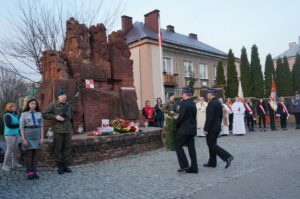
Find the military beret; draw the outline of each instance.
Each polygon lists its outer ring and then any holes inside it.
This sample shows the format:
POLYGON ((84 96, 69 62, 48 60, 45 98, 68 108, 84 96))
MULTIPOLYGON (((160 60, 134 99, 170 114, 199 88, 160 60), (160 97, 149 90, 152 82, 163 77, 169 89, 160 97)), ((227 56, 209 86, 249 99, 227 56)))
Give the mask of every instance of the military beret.
POLYGON ((60 96, 61 95, 66 94, 66 92, 64 88, 58 88, 55 93, 56 97, 60 96))

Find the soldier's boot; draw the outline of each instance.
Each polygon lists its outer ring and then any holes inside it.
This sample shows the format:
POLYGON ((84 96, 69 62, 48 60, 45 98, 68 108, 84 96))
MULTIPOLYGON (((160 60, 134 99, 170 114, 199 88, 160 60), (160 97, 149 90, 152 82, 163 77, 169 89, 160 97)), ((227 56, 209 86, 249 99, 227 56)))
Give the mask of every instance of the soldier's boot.
POLYGON ((64 163, 63 166, 63 171, 67 173, 72 173, 72 170, 69 168, 67 163, 64 163))
POLYGON ((62 163, 58 163, 58 173, 59 175, 64 174, 64 168, 62 163))

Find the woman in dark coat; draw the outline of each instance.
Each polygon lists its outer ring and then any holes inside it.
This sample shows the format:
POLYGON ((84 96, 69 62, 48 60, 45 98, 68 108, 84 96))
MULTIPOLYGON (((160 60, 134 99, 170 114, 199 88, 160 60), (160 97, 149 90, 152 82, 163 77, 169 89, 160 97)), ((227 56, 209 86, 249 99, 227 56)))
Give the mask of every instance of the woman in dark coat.
POLYGON ((162 111, 163 106, 162 101, 162 99, 161 98, 157 98, 155 108, 154 106, 155 112, 155 118, 156 126, 162 128, 163 128, 164 124, 164 113, 162 111))

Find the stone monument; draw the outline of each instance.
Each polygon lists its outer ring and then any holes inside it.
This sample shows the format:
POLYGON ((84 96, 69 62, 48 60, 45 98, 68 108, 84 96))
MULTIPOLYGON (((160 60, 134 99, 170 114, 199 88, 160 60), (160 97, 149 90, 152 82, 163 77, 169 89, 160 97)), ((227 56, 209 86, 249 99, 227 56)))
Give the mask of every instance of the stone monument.
MULTIPOLYGON (((67 21, 66 35, 62 51, 56 51, 50 50, 43 52, 41 59, 41 63, 42 81, 36 96, 40 100, 42 112, 52 102, 56 99, 54 95, 56 89, 62 87, 66 88, 68 100, 72 103, 74 134, 76 130, 81 124, 86 132, 93 130, 100 125, 101 119, 113 119, 117 117, 133 120, 142 120, 137 104, 137 98, 133 83, 133 62, 130 58, 131 53, 123 35, 122 31, 113 32, 107 37, 105 25, 101 24, 87 28, 85 24, 81 24, 72 17, 67 21), (94 88, 86 88, 85 80, 93 80, 94 84, 94 88)), ((45 131, 49 125, 46 123, 45 131)))

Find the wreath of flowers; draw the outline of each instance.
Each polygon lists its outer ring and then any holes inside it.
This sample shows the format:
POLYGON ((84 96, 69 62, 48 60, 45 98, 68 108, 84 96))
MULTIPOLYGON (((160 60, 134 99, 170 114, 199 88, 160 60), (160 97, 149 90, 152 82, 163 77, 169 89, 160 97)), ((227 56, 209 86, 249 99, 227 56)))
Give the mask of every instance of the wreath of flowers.
POLYGON ((119 118, 117 118, 112 121, 112 127, 113 127, 115 132, 122 133, 134 132, 137 131, 137 128, 134 122, 130 122, 130 121, 119 118))

